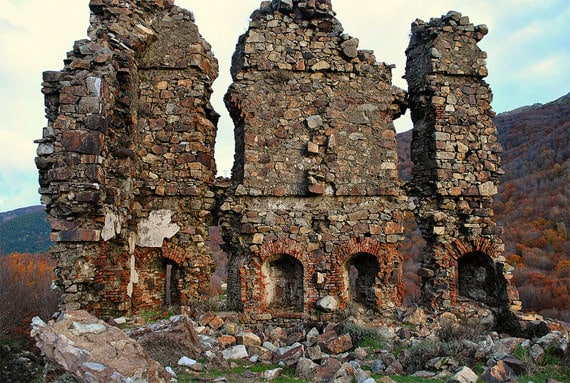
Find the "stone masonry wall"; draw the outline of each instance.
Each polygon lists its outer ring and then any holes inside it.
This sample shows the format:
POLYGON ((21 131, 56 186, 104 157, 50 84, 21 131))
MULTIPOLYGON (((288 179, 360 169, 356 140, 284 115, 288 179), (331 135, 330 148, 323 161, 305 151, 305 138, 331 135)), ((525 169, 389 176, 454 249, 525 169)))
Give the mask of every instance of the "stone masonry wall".
POLYGON ((213 58, 209 44, 202 39, 190 13, 165 0, 90 0, 91 20, 88 40, 77 41, 65 62, 65 68, 58 72, 45 72, 43 85, 48 123, 38 147, 36 163, 39 169, 42 200, 46 205, 53 231, 52 238, 57 244, 52 251, 58 260, 57 272, 64 295, 62 305, 66 308, 86 308, 103 316, 154 308, 165 301, 165 272, 168 262, 177 266, 172 286, 178 287, 179 304, 200 299, 202 289, 207 288, 213 260, 206 244, 214 200, 211 188, 216 171, 213 157, 217 117, 209 102, 212 83, 217 76, 217 61, 213 58))
POLYGON ((226 104, 235 122, 236 156, 232 177, 233 185, 220 211, 226 218, 223 226, 230 251, 229 299, 233 305, 253 314, 284 315, 283 311, 305 312, 315 309, 317 300, 331 295, 344 307, 353 301, 350 289, 351 261, 360 253, 373 257, 381 270, 369 279, 367 301, 359 302, 373 308, 392 307, 401 302, 402 257, 397 250, 403 234, 403 211, 406 200, 398 178, 394 121, 403 111, 404 91, 391 86, 391 66, 377 63, 371 51, 358 50, 358 40, 345 34, 328 1, 266 1, 252 14, 249 30, 239 39, 232 63, 233 82, 225 97, 226 104), (290 264, 288 275, 301 274, 287 282, 296 290, 301 285, 302 296, 297 301, 297 307, 279 307, 280 287, 272 284, 269 275, 280 272, 284 264, 290 264))
POLYGON ((359 41, 345 33, 328 0, 266 0, 252 15, 248 31, 239 38, 232 63, 233 82, 224 99, 235 124, 235 159, 231 179, 215 179, 214 148, 218 116, 209 101, 219 68, 208 43, 200 36, 191 13, 175 6, 172 0, 90 0, 89 39, 76 41, 61 70, 43 73, 47 124, 38 143, 36 163, 39 170, 40 192, 51 222, 59 286, 63 289, 62 309, 86 309, 101 317, 130 314, 167 305, 190 305, 205 298, 214 264, 208 242, 210 225, 221 224, 228 254, 228 307, 243 310, 251 321, 305 319, 317 310, 330 311, 356 305, 379 311, 402 304, 402 254, 398 251, 404 237, 403 216, 411 204, 426 241, 420 273, 425 301, 432 306, 447 308, 467 298, 503 311, 520 308, 516 291, 509 286, 512 268, 505 263, 499 229, 493 221, 492 201, 500 174, 500 149, 492 122, 491 91, 483 79, 487 74, 485 55, 476 45, 488 31, 455 11, 427 23, 414 21, 406 71, 410 95, 392 85, 392 66, 377 62, 373 52, 358 49, 359 41), (405 192, 398 177, 396 134, 393 123, 410 104, 414 126, 412 149, 413 177, 405 192))
MULTIPOLYGON (((422 290, 427 301, 438 306, 448 306, 456 302, 459 294, 496 307, 508 307, 509 301, 507 284, 512 268, 505 263, 500 235, 501 231, 493 221, 492 198, 497 192, 498 179, 503 172, 500 168, 500 155, 502 148, 498 142, 492 120, 495 114, 491 109, 492 93, 483 78, 487 76, 486 55, 476 44, 488 33, 485 25, 475 26, 469 22, 469 18, 455 11, 426 23, 417 19, 412 25, 412 36, 407 52, 406 78, 409 85, 409 103, 414 124, 412 148, 413 169, 410 193, 416 205, 416 217, 427 244, 423 257, 423 267, 420 271, 424 285, 422 290)), ((516 299, 516 294, 511 293, 511 301, 516 299)))

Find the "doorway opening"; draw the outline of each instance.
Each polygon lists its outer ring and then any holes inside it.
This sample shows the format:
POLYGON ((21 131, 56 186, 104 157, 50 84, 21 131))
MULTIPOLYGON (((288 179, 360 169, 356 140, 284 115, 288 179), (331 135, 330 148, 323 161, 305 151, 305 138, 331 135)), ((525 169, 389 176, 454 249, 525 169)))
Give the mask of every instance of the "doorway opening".
POLYGON ((165 274, 164 291, 164 305, 168 308, 176 306, 180 306, 181 302, 181 295, 180 291, 182 282, 182 273, 177 263, 165 258, 164 263, 165 274))

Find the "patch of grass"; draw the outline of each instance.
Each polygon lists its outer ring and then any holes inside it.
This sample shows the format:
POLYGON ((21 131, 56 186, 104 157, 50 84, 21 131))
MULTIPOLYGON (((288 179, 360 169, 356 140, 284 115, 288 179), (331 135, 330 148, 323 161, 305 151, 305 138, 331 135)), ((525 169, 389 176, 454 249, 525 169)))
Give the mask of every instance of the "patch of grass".
POLYGON ((177 313, 173 310, 166 310, 150 309, 148 310, 143 310, 140 315, 142 319, 143 319, 145 323, 153 323, 159 320, 164 319, 168 319, 177 313))
MULTIPOLYGON (((416 377, 410 376, 390 376, 391 379, 398 383, 416 383, 420 382, 425 383, 427 379, 423 378, 416 377)), ((445 381, 446 380, 434 379, 429 379, 429 383, 444 383, 445 381)), ((382 376, 378 376, 379 379, 382 376)))
POLYGON ((16 341, 13 339, 8 337, 2 336, 0 336, 0 346, 4 346, 15 347, 16 345, 16 341))
POLYGON ((367 347, 371 349, 379 349, 383 348, 385 344, 385 340, 382 336, 377 329, 360 326, 350 323, 345 326, 344 331, 348 333, 351 337, 353 345, 356 347, 367 347))
POLYGON ((561 382, 570 382, 570 369, 566 368, 562 368, 560 369, 550 369, 547 371, 545 370, 536 374, 530 375, 521 376, 517 378, 519 383, 532 383, 530 382, 539 383, 548 383, 549 379, 554 379, 561 382))
POLYGON ((560 352, 559 350, 552 346, 551 346, 545 349, 545 356, 544 360, 541 364, 541 366, 560 366, 562 363, 560 352))
POLYGON ((511 354, 515 358, 526 362, 530 360, 530 353, 528 349, 520 345, 517 345, 513 350, 511 354))
POLYGON ((523 383, 533 382, 536 383, 547 383, 549 378, 555 379, 561 382, 570 382, 570 366, 561 359, 560 355, 560 351, 552 347, 545 349, 545 359, 538 365, 535 364, 530 353, 530 350, 518 344, 512 352, 512 356, 524 362, 529 368, 528 374, 518 378, 518 382, 523 383))
POLYGON ((272 381, 275 383, 304 383, 305 381, 297 378, 286 376, 280 376, 280 377, 272 381))
POLYGON ((442 356, 440 352, 440 342, 433 341, 429 340, 424 340, 411 346, 410 350, 411 358, 410 366, 408 366, 408 370, 414 371, 418 371, 424 369, 426 363, 430 360, 436 357, 442 356))
MULTIPOLYGON (((252 364, 243 360, 242 362, 238 362, 237 366, 226 370, 211 370, 202 372, 199 377, 194 375, 183 372, 179 372, 177 378, 179 383, 202 383, 208 381, 213 381, 217 378, 222 377, 226 377, 229 382, 243 383, 250 382, 252 378, 247 378, 243 376, 246 373, 251 373, 260 374, 268 370, 272 370, 280 367, 275 364, 252 364)), ((295 377, 295 370, 291 367, 282 367, 283 371, 281 376, 273 381, 275 383, 305 383, 306 381, 295 377)), ((256 381, 264 382, 264 380, 260 378, 256 381)))

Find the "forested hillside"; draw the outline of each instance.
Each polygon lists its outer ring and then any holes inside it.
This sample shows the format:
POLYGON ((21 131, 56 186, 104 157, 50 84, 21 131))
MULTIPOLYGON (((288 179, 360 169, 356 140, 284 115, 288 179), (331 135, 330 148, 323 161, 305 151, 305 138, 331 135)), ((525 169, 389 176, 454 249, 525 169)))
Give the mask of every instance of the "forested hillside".
POLYGON ((3 213, 0 213, 0 256, 4 255, 8 255, 16 252, 21 253, 41 253, 47 251, 51 245, 50 238, 50 226, 47 220, 44 206, 34 206, 3 213))
MULTIPOLYGON (((526 310, 532 310, 551 316, 570 321, 570 94, 545 105, 537 104, 497 115, 495 119, 499 140, 504 149, 502 167, 505 172, 495 200, 495 219, 504 229, 503 241, 506 245, 505 255, 510 263, 517 266, 514 282, 518 287, 526 310)), ((407 181, 410 177, 411 167, 409 147, 412 135, 409 131, 398 135, 401 178, 407 181)), ((420 252, 415 244, 417 238, 406 243, 405 249, 414 257, 420 252)))
POLYGON ((570 321, 570 94, 544 105, 536 105, 501 114, 496 117, 495 122, 499 132, 499 140, 504 148, 502 169, 506 170, 495 203, 496 220, 505 228, 503 238, 506 245, 506 255, 510 263, 518 265, 515 280, 527 309, 539 311, 570 321))

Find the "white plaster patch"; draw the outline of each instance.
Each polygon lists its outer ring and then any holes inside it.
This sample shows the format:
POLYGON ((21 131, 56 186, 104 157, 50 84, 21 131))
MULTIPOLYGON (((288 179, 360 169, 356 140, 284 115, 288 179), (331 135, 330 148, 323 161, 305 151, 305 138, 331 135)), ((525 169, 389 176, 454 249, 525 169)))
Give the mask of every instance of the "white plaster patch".
POLYGON ((103 229, 101 233, 101 237, 104 241, 108 241, 113 238, 121 232, 122 226, 118 216, 113 212, 107 212, 105 219, 105 223, 103 229))
POLYGON ((163 240, 172 238, 181 228, 176 224, 171 223, 172 213, 170 210, 158 210, 150 213, 149 217, 146 221, 141 221, 138 225, 138 237, 137 244, 142 247, 151 247, 158 248, 162 247, 163 240))
POLYGON ((133 291, 135 282, 137 284, 139 280, 139 276, 137 270, 136 272, 135 263, 135 258, 134 254, 132 254, 130 260, 130 277, 129 282, 127 288, 127 295, 132 298, 133 291))

